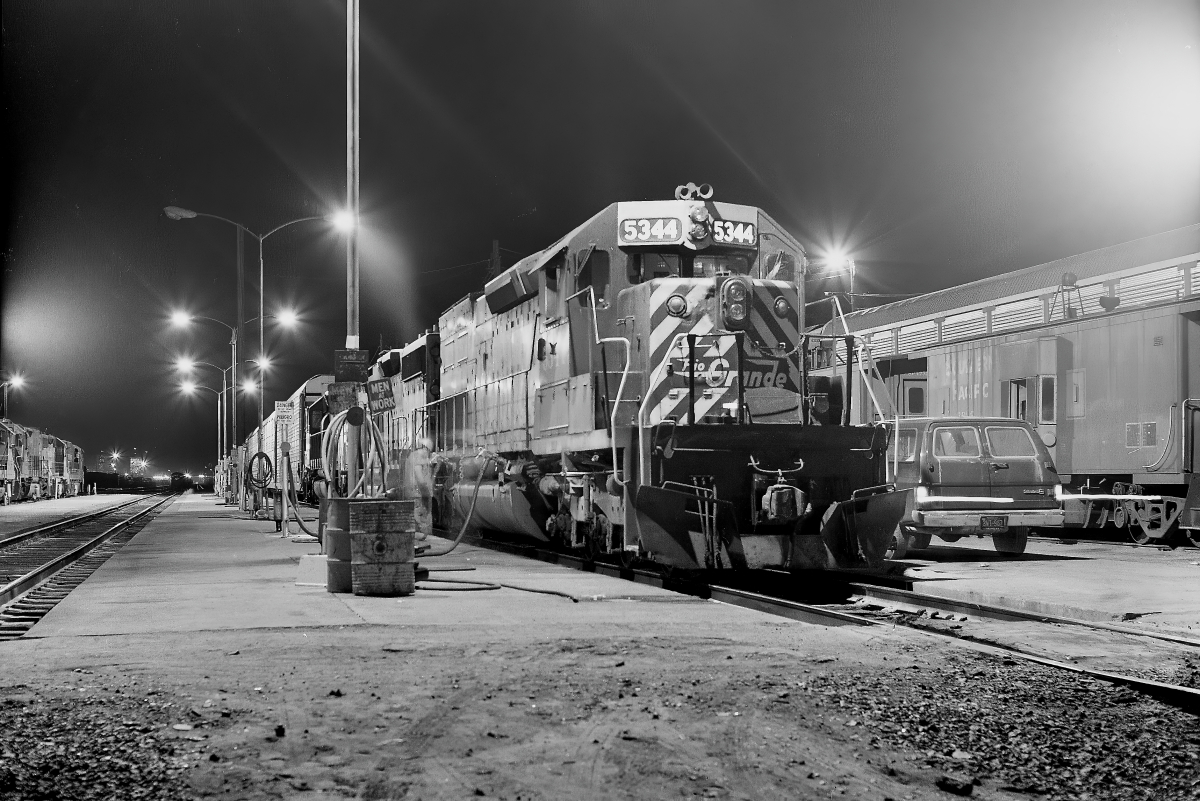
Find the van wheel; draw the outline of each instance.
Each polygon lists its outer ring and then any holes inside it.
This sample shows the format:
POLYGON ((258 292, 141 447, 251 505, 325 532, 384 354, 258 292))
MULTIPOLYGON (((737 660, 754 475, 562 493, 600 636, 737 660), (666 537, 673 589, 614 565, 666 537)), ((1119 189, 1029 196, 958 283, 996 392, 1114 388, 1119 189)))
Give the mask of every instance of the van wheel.
POLYGON ((911 547, 917 549, 925 549, 931 546, 932 534, 925 532, 917 532, 912 535, 911 543, 911 547))
POLYGON ((993 533, 992 538, 996 551, 1009 554, 1020 554, 1025 551, 1028 537, 1028 527, 1012 527, 1008 531, 993 533))
POLYGON ((903 528, 898 525, 893 533, 891 542, 887 550, 884 555, 884 559, 892 559, 896 560, 905 558, 908 546, 908 535, 903 528))

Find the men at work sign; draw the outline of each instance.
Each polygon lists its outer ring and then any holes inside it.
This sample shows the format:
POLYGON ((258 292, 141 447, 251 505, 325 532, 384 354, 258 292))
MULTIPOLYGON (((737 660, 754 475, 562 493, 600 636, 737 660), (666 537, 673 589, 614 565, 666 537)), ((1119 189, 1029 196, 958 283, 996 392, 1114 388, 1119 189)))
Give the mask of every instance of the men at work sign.
POLYGON ((369 411, 373 414, 395 409, 395 402, 390 379, 384 379, 368 381, 366 385, 369 411))

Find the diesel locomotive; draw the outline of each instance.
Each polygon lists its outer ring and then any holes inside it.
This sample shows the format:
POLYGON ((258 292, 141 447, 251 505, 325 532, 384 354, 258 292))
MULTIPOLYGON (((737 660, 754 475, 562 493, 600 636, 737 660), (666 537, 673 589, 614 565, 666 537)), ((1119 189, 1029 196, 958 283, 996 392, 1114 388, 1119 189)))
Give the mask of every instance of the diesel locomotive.
POLYGON ((614 202, 548 247, 517 262, 443 312, 436 326, 406 346, 383 354, 373 363, 369 390, 388 395, 390 408, 373 416, 387 446, 389 464, 432 476, 425 498, 433 522, 452 529, 463 522, 630 564, 640 558, 683 570, 774 567, 787 569, 880 565, 908 498, 884 485, 888 429, 882 424, 855 425, 830 413, 826 396, 810 387, 806 355, 814 345, 805 337, 805 251, 798 241, 758 207, 713 201, 711 187, 687 185, 670 200, 614 202))

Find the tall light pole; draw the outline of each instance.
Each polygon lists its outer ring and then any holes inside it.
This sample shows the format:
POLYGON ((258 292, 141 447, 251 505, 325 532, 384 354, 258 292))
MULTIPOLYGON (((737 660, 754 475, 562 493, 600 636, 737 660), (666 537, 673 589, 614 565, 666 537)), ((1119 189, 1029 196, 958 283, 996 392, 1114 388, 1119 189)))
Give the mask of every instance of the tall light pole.
MULTIPOLYGON (((223 431, 222 410, 224 395, 224 372, 223 374, 223 387, 220 392, 206 385, 201 384, 197 384, 191 381, 185 381, 181 386, 182 391, 186 394, 193 395, 198 389, 203 389, 217 395, 218 405, 217 465, 219 465, 220 461, 223 456, 223 431)), ((214 492, 217 491, 216 483, 214 479, 214 492)), ((207 364, 205 363, 195 363, 198 364, 207 364)))
POLYGON ((9 414, 8 396, 9 388, 19 389, 24 385, 25 381, 23 377, 18 374, 14 374, 0 384, 2 388, 2 398, 0 398, 0 418, 8 418, 9 414))
MULTIPOLYGON (((174 311, 171 316, 171 323, 177 327, 185 327, 192 321, 201 321, 213 323, 222 326, 230 331, 231 364, 230 368, 233 372, 233 382, 229 385, 230 397, 230 402, 227 412, 227 417, 231 418, 229 426, 232 430, 232 443, 225 443, 230 446, 239 442, 237 412, 239 405, 236 399, 236 389, 239 384, 238 379, 240 369, 238 329, 218 319, 200 315, 195 315, 182 311, 174 311)), ((178 366, 183 370, 189 369, 182 366, 183 362, 188 360, 180 360, 178 366)), ((208 365, 218 369, 223 369, 212 365, 208 365)))
POLYGON ((222 368, 217 365, 203 361, 196 361, 186 358, 180 358, 176 363, 177 370, 188 375, 195 367, 209 367, 221 373, 222 385, 218 399, 218 447, 217 462, 218 466, 227 451, 226 437, 227 435, 226 410, 225 395, 229 388, 227 377, 233 366, 222 368))
POLYGON ((348 0, 347 5, 347 212, 354 224, 347 238, 347 324, 346 349, 359 349, 359 266, 358 261, 359 173, 359 0, 348 0))
MULTIPOLYGON (((221 216, 191 210, 175 206, 168 206, 163 209, 167 217, 173 220, 190 219, 200 217, 215 219, 234 226, 238 232, 238 327, 236 334, 238 341, 244 341, 244 325, 247 321, 245 316, 243 287, 244 279, 243 250, 243 237, 247 234, 258 241, 259 281, 259 313, 257 317, 259 324, 259 359, 264 357, 264 302, 265 297, 263 246, 265 240, 283 229, 302 222, 321 220, 334 223, 340 228, 344 227, 345 220, 342 214, 332 214, 302 217, 286 222, 262 234, 255 233, 242 224, 221 216)), ((239 370, 234 371, 234 385, 241 385, 239 370)), ((261 429, 262 422, 262 409, 260 404, 258 425, 261 429)), ((260 385, 264 378, 260 370, 260 385)), ((355 235, 351 229, 351 239, 355 235)), ((238 363, 236 357, 234 363, 238 363)))

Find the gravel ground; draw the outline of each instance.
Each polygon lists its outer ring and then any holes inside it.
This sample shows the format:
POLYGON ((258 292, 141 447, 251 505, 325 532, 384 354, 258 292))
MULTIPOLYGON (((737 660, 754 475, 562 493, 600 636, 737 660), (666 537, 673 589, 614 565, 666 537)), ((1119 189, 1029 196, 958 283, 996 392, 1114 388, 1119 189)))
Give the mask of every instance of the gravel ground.
POLYGON ((990 799, 1200 799, 1200 726, 1197 719, 1127 690, 1003 658, 929 646, 901 630, 868 638, 828 633, 815 642, 798 624, 770 624, 736 639, 695 635, 633 638, 606 630, 518 642, 513 632, 478 631, 456 634, 457 642, 426 644, 418 631, 379 627, 201 633, 186 636, 79 638, 66 643, 9 643, 0 704, 0 799, 358 798, 363 799, 572 799, 647 798, 949 799, 962 795, 990 799))

